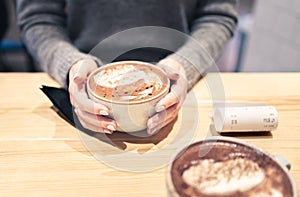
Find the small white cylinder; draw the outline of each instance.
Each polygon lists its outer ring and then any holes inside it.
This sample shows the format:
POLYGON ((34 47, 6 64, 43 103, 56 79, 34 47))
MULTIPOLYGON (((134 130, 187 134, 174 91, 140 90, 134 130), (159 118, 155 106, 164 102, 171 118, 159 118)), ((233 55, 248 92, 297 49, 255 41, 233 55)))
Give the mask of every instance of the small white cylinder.
POLYGON ((231 132, 238 131, 236 132, 245 131, 270 131, 276 129, 278 125, 278 114, 276 109, 272 106, 249 106, 245 107, 236 107, 218 108, 214 110, 213 116, 214 124, 216 131, 221 132, 231 132))

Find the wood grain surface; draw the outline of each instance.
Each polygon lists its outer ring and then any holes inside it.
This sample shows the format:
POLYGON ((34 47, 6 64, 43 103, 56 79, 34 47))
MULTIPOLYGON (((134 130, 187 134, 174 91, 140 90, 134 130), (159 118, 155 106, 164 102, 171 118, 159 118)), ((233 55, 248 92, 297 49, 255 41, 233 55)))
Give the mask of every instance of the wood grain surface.
POLYGON ((252 144, 272 154, 279 154, 288 160, 292 167, 290 173, 298 187, 300 183, 300 73, 232 73, 210 74, 196 85, 189 94, 176 121, 155 135, 148 137, 143 137, 121 133, 116 133, 111 136, 106 136, 99 134, 92 137, 81 132, 60 117, 52 107, 51 103, 38 87, 45 85, 60 87, 59 85, 45 73, 0 73, 0 196, 121 196, 166 196, 166 162, 160 165, 159 161, 169 161, 175 151, 180 150, 185 144, 218 134, 213 131, 211 116, 212 108, 212 100, 225 100, 229 102, 257 102, 276 107, 279 114, 279 125, 277 129, 269 133, 259 133, 231 134, 230 136, 252 144), (97 160, 99 159, 110 160, 105 157, 111 154, 117 154, 129 153, 127 159, 116 158, 115 161, 121 169, 115 169, 111 163, 97 160), (148 170, 143 172, 128 172, 121 168, 127 165, 131 165, 137 169, 145 169, 149 166, 148 170), (148 160, 140 159, 135 160, 130 157, 130 153, 141 157, 153 154, 148 160), (178 147, 167 145, 175 143, 178 147), (182 142, 176 144, 177 140, 182 142))

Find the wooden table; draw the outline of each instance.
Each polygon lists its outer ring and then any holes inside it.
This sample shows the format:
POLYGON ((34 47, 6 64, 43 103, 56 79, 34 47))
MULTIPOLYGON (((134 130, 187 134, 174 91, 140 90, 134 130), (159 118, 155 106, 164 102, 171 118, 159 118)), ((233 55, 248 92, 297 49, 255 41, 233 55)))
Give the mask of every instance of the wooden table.
MULTIPOLYGON (((96 159, 92 155, 85 147, 79 137, 77 129, 63 119, 51 108, 52 104, 38 88, 43 84, 47 85, 58 86, 46 73, 0 73, 0 196, 166 196, 166 188, 165 179, 166 167, 141 173, 119 171, 104 164, 96 159)), ((235 137, 261 148, 271 153, 277 153, 289 160, 292 166, 291 174, 297 185, 300 186, 300 73, 225 73, 220 75, 223 83, 226 99, 231 101, 260 102, 275 106, 279 113, 279 128, 270 134, 248 135, 236 135, 235 137)), ((196 136, 191 140, 195 141, 216 134, 211 132, 211 91, 205 80, 201 80, 189 95, 183 107, 183 111, 186 110, 185 115, 181 112, 176 122, 166 133, 153 136, 146 140, 137 142, 125 135, 126 140, 122 141, 122 134, 115 134, 114 138, 119 140, 122 151, 137 152, 141 154, 158 150, 169 142, 178 128, 186 128, 187 133, 190 125, 196 125, 196 136)), ((111 144, 98 140, 102 146, 112 148, 111 144)), ((210 74, 208 79, 214 78, 218 74, 210 74)), ((144 165, 140 162, 135 165, 144 165)))

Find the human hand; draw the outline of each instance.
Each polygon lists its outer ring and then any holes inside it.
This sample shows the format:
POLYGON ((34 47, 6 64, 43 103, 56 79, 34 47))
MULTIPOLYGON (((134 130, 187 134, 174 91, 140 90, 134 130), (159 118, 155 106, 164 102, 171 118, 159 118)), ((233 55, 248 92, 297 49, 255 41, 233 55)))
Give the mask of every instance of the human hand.
POLYGON ((95 102, 88 97, 86 89, 86 81, 88 76, 93 70, 97 68, 97 65, 95 61, 91 59, 82 59, 73 64, 70 70, 69 75, 69 86, 70 100, 75 109, 74 110, 82 126, 87 129, 97 132, 112 134, 116 130, 117 126, 116 122, 110 118, 104 117, 109 114, 109 108, 106 106, 95 102))
POLYGON ((148 129, 147 131, 149 135, 154 133, 168 124, 177 117, 178 113, 187 94, 187 85, 186 74, 184 69, 180 63, 170 58, 167 58, 162 60, 157 64, 165 71, 167 75, 171 81, 171 88, 169 93, 156 104, 155 109, 157 113, 148 120, 147 125, 148 129))

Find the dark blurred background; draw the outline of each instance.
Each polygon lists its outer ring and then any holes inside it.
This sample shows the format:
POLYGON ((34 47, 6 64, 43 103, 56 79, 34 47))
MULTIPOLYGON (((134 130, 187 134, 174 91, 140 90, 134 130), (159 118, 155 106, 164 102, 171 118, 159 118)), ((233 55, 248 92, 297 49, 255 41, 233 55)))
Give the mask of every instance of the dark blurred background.
POLYGON ((0 0, 0 28, 0 71, 5 72, 21 72, 36 71, 33 60, 31 58, 28 54, 21 40, 18 27, 17 28, 16 21, 15 0, 0 0))
MULTIPOLYGON (((239 11, 240 15, 239 20, 239 24, 234 37, 226 47, 222 56, 217 63, 221 71, 226 72, 255 71, 253 72, 276 71, 300 71, 300 0, 240 0, 239 11)), ((0 72, 27 72, 38 71, 32 59, 28 54, 21 40, 19 32, 16 23, 15 0, 0 0, 0 72)))

